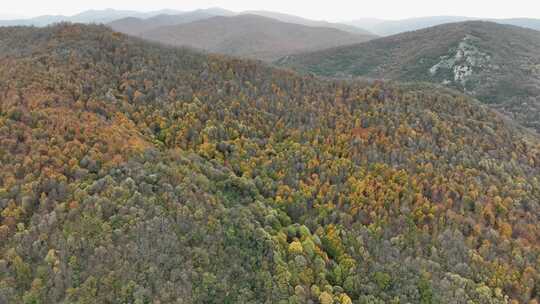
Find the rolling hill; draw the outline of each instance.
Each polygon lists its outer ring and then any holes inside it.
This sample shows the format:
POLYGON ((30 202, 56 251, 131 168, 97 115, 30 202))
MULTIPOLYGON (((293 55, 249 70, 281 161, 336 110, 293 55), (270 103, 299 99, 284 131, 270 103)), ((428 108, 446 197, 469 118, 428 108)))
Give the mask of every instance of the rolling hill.
POLYGON ((256 15, 274 19, 284 22, 314 27, 321 27, 332 28, 356 34, 374 36, 373 34, 356 26, 348 24, 312 20, 292 15, 269 11, 251 11, 235 12, 217 7, 209 8, 183 12, 171 9, 164 9, 155 11, 145 12, 126 10, 105 9, 103 10, 88 10, 72 16, 56 15, 46 15, 29 18, 16 18, 7 15, 3 18, 0 14, 0 26, 45 26, 61 22, 107 24, 115 30, 132 35, 138 35, 143 32, 163 26, 171 26, 219 16, 256 15))
POLYGON ((364 35, 375 36, 369 32, 356 26, 349 24, 312 20, 292 15, 269 11, 251 11, 235 12, 217 7, 182 12, 177 10, 168 9, 146 12, 127 10, 106 9, 102 10, 88 10, 72 16, 56 15, 46 15, 28 18, 16 18, 10 15, 0 16, 0 26, 45 26, 60 22, 108 24, 112 29, 131 35, 138 35, 143 32, 160 27, 177 25, 218 16, 256 15, 274 19, 284 22, 314 27, 321 27, 332 28, 356 34, 364 35))
POLYGON ((421 84, 407 85, 324 80, 270 67, 259 62, 204 55, 190 50, 165 47, 114 32, 104 26, 62 25, 43 28, 0 28, 0 297, 2 303, 489 303, 534 303, 539 300, 540 214, 540 141, 475 100, 454 91, 421 84))
POLYGON ((540 19, 528 18, 511 18, 509 19, 501 19, 500 18, 499 23, 512 25, 524 27, 540 31, 540 19))
POLYGON ((139 34, 141 38, 176 46, 187 46, 215 53, 272 61, 286 55, 365 41, 373 38, 373 35, 355 34, 331 28, 314 27, 282 22, 277 20, 256 15, 243 14, 231 17, 218 16, 181 25, 160 27, 139 34))
POLYGON ((110 27, 114 30, 120 32, 130 35, 139 36, 146 32, 165 26, 171 26, 183 24, 205 19, 207 19, 221 15, 216 15, 212 12, 209 12, 205 10, 199 10, 177 15, 168 15, 164 14, 144 19, 144 18, 129 17, 113 21, 107 24, 110 27))
POLYGON ((475 18, 460 16, 429 16, 427 17, 411 18, 399 20, 390 20, 366 18, 348 22, 346 23, 351 25, 366 29, 380 36, 388 36, 406 32, 418 30, 443 24, 470 21, 475 18))
POLYGON ((486 21, 504 24, 524 27, 536 30, 540 30, 540 19, 526 18, 494 19, 486 18, 488 19, 460 16, 429 16, 427 17, 411 18, 399 20, 388 20, 368 18, 360 19, 354 21, 346 22, 344 23, 367 30, 377 35, 384 36, 388 36, 406 32, 418 30, 434 26, 451 23, 470 21, 486 21))
POLYGON ((528 127, 540 130, 540 32, 518 27, 487 22, 474 21, 461 23, 446 24, 426 29, 383 38, 360 44, 282 58, 278 63, 303 71, 328 76, 357 76, 408 81, 423 81, 446 85, 467 93, 495 107, 528 127))
POLYGON ((320 27, 333 28, 344 31, 358 34, 367 35, 373 35, 373 34, 364 29, 350 24, 334 23, 325 21, 313 20, 308 19, 300 17, 293 15, 276 12, 268 11, 257 11, 246 11, 239 14, 246 14, 257 15, 278 20, 284 22, 297 24, 314 27, 320 27))

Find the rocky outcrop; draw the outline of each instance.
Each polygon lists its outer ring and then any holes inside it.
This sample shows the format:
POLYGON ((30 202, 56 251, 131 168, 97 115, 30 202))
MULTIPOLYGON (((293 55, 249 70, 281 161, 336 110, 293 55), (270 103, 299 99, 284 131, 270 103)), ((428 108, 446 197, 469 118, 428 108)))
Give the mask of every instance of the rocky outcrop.
POLYGON ((451 70, 453 75, 453 80, 444 78, 443 83, 453 83, 465 86, 466 83, 475 72, 483 69, 494 67, 490 64, 491 60, 491 56, 478 48, 475 43, 479 38, 470 35, 466 35, 455 50, 450 51, 449 55, 442 56, 440 61, 429 69, 429 73, 434 76, 443 71, 451 70))

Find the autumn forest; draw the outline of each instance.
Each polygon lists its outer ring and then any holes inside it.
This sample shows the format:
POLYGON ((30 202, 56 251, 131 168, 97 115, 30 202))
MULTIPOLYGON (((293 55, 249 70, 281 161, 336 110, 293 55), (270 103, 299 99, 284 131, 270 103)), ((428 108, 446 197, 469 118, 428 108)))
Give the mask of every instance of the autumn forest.
POLYGON ((486 304, 523 303, 536 304, 540 299, 540 137, 464 93, 430 84, 321 78, 274 67, 263 62, 202 53, 191 49, 166 46, 117 33, 103 25, 60 24, 46 27, 0 27, 0 303, 319 303, 324 304, 441 303, 486 304))

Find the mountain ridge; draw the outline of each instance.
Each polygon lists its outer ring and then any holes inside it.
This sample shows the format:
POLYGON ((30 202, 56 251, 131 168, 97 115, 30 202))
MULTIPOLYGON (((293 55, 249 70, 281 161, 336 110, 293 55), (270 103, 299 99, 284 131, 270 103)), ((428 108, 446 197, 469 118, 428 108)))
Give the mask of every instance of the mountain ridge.
POLYGON ((245 11, 238 14, 246 14, 257 15, 274 19, 285 22, 309 26, 314 27, 318 27, 333 28, 348 32, 365 35, 372 35, 374 34, 362 28, 351 25, 344 24, 325 21, 312 20, 297 16, 293 15, 276 12, 268 11, 253 11, 245 11))
POLYGON ((353 34, 333 28, 314 27, 284 22, 258 15, 242 14, 230 17, 218 16, 172 26, 157 27, 139 34, 139 37, 146 39, 171 45, 192 47, 212 52, 236 56, 272 61, 285 55, 309 50, 322 49, 334 46, 369 40, 374 37, 370 35, 353 34))
MULTIPOLYGON (((123 22, 133 22, 133 18, 141 19, 137 22, 151 22, 151 20, 147 20, 161 15, 170 20, 174 18, 181 19, 180 15, 186 17, 192 21, 196 21, 195 16, 200 15, 198 19, 202 19, 217 16, 231 16, 255 14, 260 16, 267 17, 286 22, 315 27, 327 27, 334 28, 357 34, 368 35, 373 35, 364 30, 351 25, 321 21, 317 21, 287 14, 269 11, 251 11, 235 12, 218 7, 212 7, 204 9, 198 9, 191 11, 181 11, 170 9, 165 9, 148 12, 109 9, 97 10, 88 10, 71 16, 57 15, 44 15, 35 17, 19 19, 0 20, 0 26, 45 26, 61 22, 88 23, 113 23, 112 26, 118 26, 127 31, 130 24, 122 25, 123 22)), ((178 24, 173 21, 166 25, 173 25, 178 24)))
POLYGON ((468 21, 466 22, 445 24, 429 28, 382 38, 355 45, 341 47, 305 54, 300 54, 282 59, 277 63, 303 71, 328 76, 357 76, 408 81, 424 81, 444 84, 468 93, 486 103, 490 104, 521 123, 538 131, 540 126, 537 122, 540 111, 538 100, 540 93, 540 77, 535 68, 540 62, 540 32, 530 29, 481 21, 468 21))
POLYGON ((144 19, 144 18, 131 17, 115 20, 107 24, 109 26, 114 30, 130 35, 139 36, 145 32, 165 26, 172 26, 215 17, 213 14, 202 11, 196 11, 177 15, 159 15, 144 19))
POLYGON ((525 27, 536 30, 540 30, 540 19, 528 18, 503 18, 499 19, 495 18, 480 18, 460 16, 428 16, 426 17, 421 17, 396 20, 390 20, 367 18, 346 22, 345 23, 359 27, 381 36, 388 36, 406 32, 418 30, 434 26, 451 23, 470 21, 485 21, 518 26, 525 27))

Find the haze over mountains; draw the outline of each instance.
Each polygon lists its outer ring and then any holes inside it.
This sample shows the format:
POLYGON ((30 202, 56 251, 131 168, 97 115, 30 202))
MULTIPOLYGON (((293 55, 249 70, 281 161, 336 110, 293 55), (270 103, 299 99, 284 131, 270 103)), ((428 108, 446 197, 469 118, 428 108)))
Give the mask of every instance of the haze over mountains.
POLYGON ((367 31, 362 28, 351 25, 340 23, 333 23, 325 21, 310 20, 308 19, 292 15, 275 12, 267 11, 246 11, 241 14, 250 14, 262 16, 278 20, 289 23, 305 25, 305 26, 333 28, 353 33, 368 35, 374 35, 367 31))
MULTIPOLYGON (((142 23, 152 24, 156 21, 158 24, 173 25, 203 19, 216 16, 253 15, 257 15, 271 18, 285 22, 304 25, 308 26, 334 28, 350 32, 367 35, 371 33, 351 25, 312 20, 296 16, 276 12, 266 11, 253 11, 237 12, 215 7, 217 8, 200 9, 193 11, 183 12, 175 10, 166 9, 150 12, 144 12, 120 10, 111 9, 86 11, 73 16, 51 15, 40 16, 26 19, 0 20, 0 26, 30 25, 39 26, 44 26, 59 22, 92 23, 107 23, 116 21, 113 25, 136 20, 142 23)), ((126 27, 121 28, 126 30, 126 27)))
POLYGON ((468 21, 489 21, 503 24, 514 25, 533 29, 540 30, 540 19, 524 18, 497 19, 491 18, 479 18, 460 16, 430 16, 426 17, 414 18, 398 20, 388 20, 369 18, 346 22, 346 23, 366 30, 380 36, 387 36, 410 31, 413 31, 426 28, 443 24, 468 21))
POLYGON ((235 12, 217 7, 212 8, 200 9, 193 11, 181 11, 170 9, 166 9, 150 12, 143 12, 127 10, 120 10, 110 9, 85 11, 73 16, 53 15, 47 15, 28 18, 16 18, 12 15, 0 16, 0 26, 28 25, 43 26, 61 22, 98 23, 106 23, 117 21, 121 24, 126 23, 121 29, 125 32, 129 31, 126 25, 142 26, 133 22, 136 20, 143 23, 141 19, 150 19, 145 23, 150 24, 154 23, 168 25, 174 25, 216 16, 230 16, 248 14, 263 16, 289 23, 299 24, 308 26, 336 28, 345 31, 362 34, 372 34, 380 36, 386 36, 425 28, 447 23, 469 21, 486 21, 519 26, 540 30, 540 19, 528 18, 510 18, 506 19, 482 18, 459 16, 430 16, 397 20, 388 20, 373 18, 364 18, 350 21, 334 22, 312 20, 297 16, 277 12, 258 10, 235 12), (184 15, 186 21, 182 21, 181 15, 184 15), (177 17, 178 21, 172 21, 177 17), (160 18, 164 19, 158 22, 160 18))
POLYGON ((160 27, 177 25, 210 18, 217 16, 230 16, 235 15, 234 13, 226 10, 218 9, 201 9, 190 12, 186 12, 181 14, 160 14, 149 18, 129 17, 118 19, 107 24, 108 26, 117 31, 131 35, 139 36, 146 32, 160 27))
POLYGON ((0 26, 44 26, 62 22, 85 23, 106 23, 123 18, 130 17, 149 18, 157 15, 168 14, 180 14, 180 11, 166 9, 150 12, 142 12, 126 10, 104 9, 106 10, 91 10, 82 12, 73 16, 53 15, 47 15, 24 19, 0 20, 0 26))
POLYGON ((219 16, 178 25, 158 27, 141 33, 137 36, 150 40, 172 45, 193 47, 215 53, 272 61, 286 55, 313 50, 317 50, 366 41, 375 37, 374 36, 347 32, 332 28, 314 27, 282 22, 277 20, 256 15, 245 14, 231 17, 225 17, 219 16))
POLYGON ((170 45, 192 47, 206 51, 269 61, 275 60, 283 56, 296 53, 323 49, 370 40, 377 37, 362 29, 349 25, 310 20, 290 15, 265 11, 249 11, 237 13, 219 8, 211 8, 185 12, 166 10, 143 13, 132 11, 118 11, 114 10, 88 11, 71 17, 59 16, 45 16, 22 20, 0 21, 0 25, 32 25, 41 26, 58 22, 104 23, 119 32, 170 45))
POLYGON ((404 81, 425 81, 445 85, 467 93, 495 107, 529 127, 540 131, 540 32, 520 27, 489 22, 472 21, 468 22, 447 24, 370 41, 365 43, 283 58, 279 63, 306 72, 327 76, 359 76, 376 79, 390 79, 404 81))

